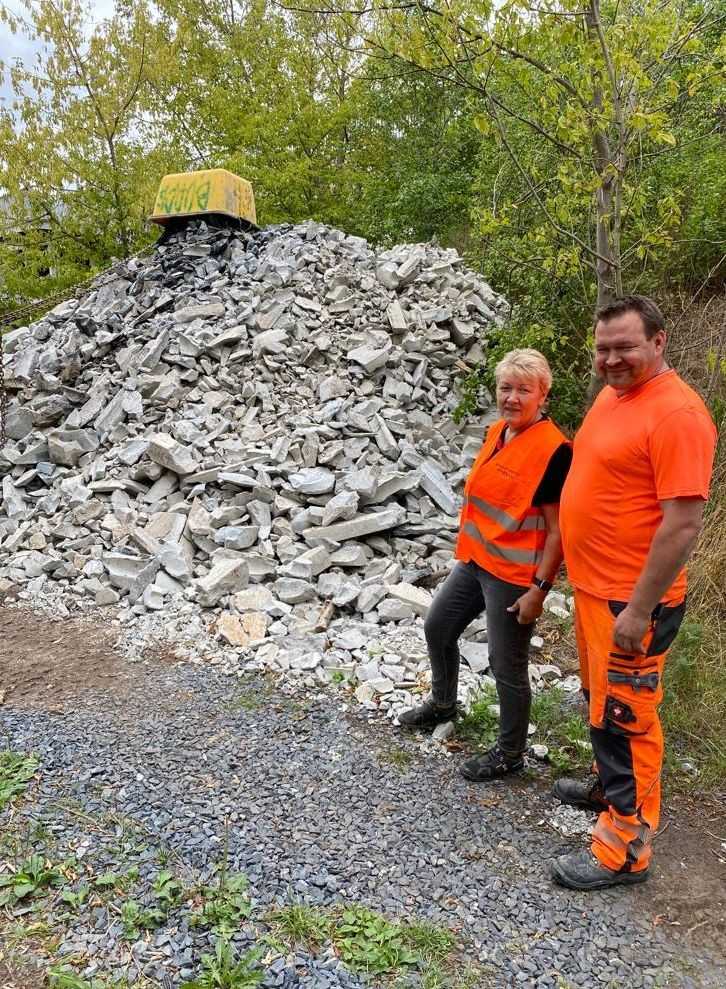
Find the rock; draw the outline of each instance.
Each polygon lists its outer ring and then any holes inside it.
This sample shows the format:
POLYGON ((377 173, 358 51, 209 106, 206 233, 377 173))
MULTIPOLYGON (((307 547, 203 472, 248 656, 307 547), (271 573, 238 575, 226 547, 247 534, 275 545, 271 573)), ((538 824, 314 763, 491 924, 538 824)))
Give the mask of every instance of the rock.
POLYGON ((248 549, 256 543, 258 537, 259 529, 257 526, 225 526, 215 531, 215 542, 227 548, 238 550, 248 549))
POLYGON ((231 645, 239 647, 246 647, 253 641, 259 640, 265 637, 267 622, 266 616, 255 612, 249 612, 240 617, 230 612, 224 612, 220 617, 217 623, 217 632, 223 639, 231 645))
POLYGON ((436 726, 432 733, 432 739, 437 742, 443 742, 453 737, 456 731, 455 724, 453 721, 447 721, 436 726))
POLYGON ((359 515, 347 521, 338 523, 328 526, 323 526, 304 530, 302 534, 305 540, 312 545, 319 545, 325 540, 336 542, 343 542, 349 539, 358 539, 363 536, 388 530, 403 523, 406 515, 405 510, 400 505, 380 511, 359 515))
POLYGON ((405 582, 402 582, 388 587, 387 592, 389 596, 410 606, 414 613, 423 617, 426 615, 430 606, 432 599, 430 592, 405 582))
POLYGON ((390 345, 379 349, 367 346, 363 346, 350 350, 347 355, 348 360, 361 365, 367 374, 371 374, 386 364, 392 352, 392 348, 390 345))
POLYGON ((436 504, 449 516, 456 516, 458 512, 458 506, 456 496, 440 468, 430 460, 425 460, 420 467, 420 485, 431 497, 436 504))
POLYGON ((211 303, 207 304, 190 305, 178 310, 174 314, 174 318, 177 323, 182 324, 186 324, 198 319, 213 319, 221 317, 225 315, 225 306, 221 303, 211 303))
POLYGON ((197 463, 189 450, 177 442, 170 434, 158 433, 149 438, 148 454, 151 460, 170 471, 180 475, 192 474, 197 468, 197 463))
POLYGON ((291 475, 288 481, 294 490, 300 493, 308 495, 319 495, 332 491, 335 485, 335 475, 325 468, 318 467, 314 468, 306 468, 291 475))
POLYGON ((312 600, 316 597, 315 589, 307 580, 283 577, 275 581, 273 585, 275 595, 282 601, 288 604, 296 604, 312 600))
POLYGON ((216 563, 206 576, 197 580, 195 584, 197 600, 202 607, 212 607, 228 594, 244 589, 247 585, 249 578, 249 571, 245 561, 238 559, 231 559, 216 563))
POLYGON ((467 640, 462 640, 459 646, 460 654, 469 666, 473 673, 478 673, 485 672, 489 667, 489 648, 487 643, 472 642, 467 640))
POLYGON ((239 612, 252 612, 265 611, 274 605, 275 599, 271 590, 264 586, 257 586, 248 588, 235 594, 232 599, 232 605, 239 612))
POLYGON ((383 621, 400 621, 409 619, 414 617, 416 613, 410 604, 389 597, 381 601, 377 609, 378 614, 383 621))

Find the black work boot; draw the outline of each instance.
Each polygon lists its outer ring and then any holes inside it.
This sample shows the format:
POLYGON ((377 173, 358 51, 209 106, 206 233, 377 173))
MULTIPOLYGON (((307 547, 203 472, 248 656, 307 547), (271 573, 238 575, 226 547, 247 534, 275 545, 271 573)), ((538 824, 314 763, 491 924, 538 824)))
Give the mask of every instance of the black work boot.
POLYGON ((441 707, 429 699, 419 706, 406 711, 398 716, 399 723, 402 727, 414 729, 421 728, 434 728, 438 725, 457 719, 460 713, 456 704, 449 707, 441 707))
POLYGON ((553 793, 562 803, 582 809, 598 813, 608 808, 608 803, 604 795, 599 777, 594 775, 588 781, 584 782, 563 778, 556 781, 553 787, 553 793))
POLYGON ((474 757, 464 762, 460 768, 461 774, 468 780, 474 782, 487 782, 524 769, 524 756, 512 757, 505 755, 497 744, 487 752, 480 756, 474 757))
POLYGON ((637 872, 612 870, 601 864, 589 848, 558 857, 551 864, 552 876, 557 883, 571 889, 583 891, 597 890, 620 884, 638 884, 647 880, 649 873, 648 868, 637 872))

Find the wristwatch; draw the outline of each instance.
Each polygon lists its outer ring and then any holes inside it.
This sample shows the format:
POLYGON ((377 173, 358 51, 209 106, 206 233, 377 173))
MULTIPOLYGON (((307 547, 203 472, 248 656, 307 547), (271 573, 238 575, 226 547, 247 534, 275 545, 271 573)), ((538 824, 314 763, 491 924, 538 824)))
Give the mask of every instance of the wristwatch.
POLYGON ((541 579, 536 576, 532 577, 532 584, 541 590, 546 593, 552 589, 552 583, 546 580, 541 579))

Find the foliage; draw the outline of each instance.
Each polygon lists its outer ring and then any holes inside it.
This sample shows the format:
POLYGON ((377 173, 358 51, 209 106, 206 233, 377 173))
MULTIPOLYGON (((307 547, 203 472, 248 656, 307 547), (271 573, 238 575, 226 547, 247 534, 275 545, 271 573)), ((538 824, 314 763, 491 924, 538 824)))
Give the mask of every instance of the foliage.
POLYGON ((123 939, 131 941, 139 940, 142 931, 155 929, 163 922, 165 914, 156 907, 146 907, 134 900, 126 900, 121 904, 120 913, 123 929, 123 939))
POLYGON ((317 951, 330 937, 332 929, 332 920, 330 916, 317 909, 301 903, 293 903, 277 910, 271 914, 269 919, 274 936, 281 940, 288 946, 304 945, 309 951, 317 951))
POLYGON ((40 855, 31 855, 16 869, 7 874, 0 875, 0 907, 6 906, 13 907, 22 901, 44 895, 50 888, 62 885, 64 878, 61 872, 52 866, 40 855))
POLYGON ((223 935, 236 929, 242 921, 250 916, 252 909, 247 891, 249 883, 243 874, 227 875, 225 870, 221 870, 218 885, 204 885, 200 891, 202 902, 201 909, 192 914, 191 923, 198 926, 209 927, 212 931, 223 935))
POLYGON ((190 982, 183 983, 182 989, 252 989, 260 984, 264 976, 264 972, 259 966, 260 952, 256 950, 248 952, 239 959, 235 955, 228 938, 219 938, 216 943, 214 955, 206 954, 202 956, 202 974, 190 982))
POLYGON ((6 750, 0 753, 0 810, 6 806, 13 798, 23 793, 37 771, 39 763, 35 757, 6 750))
POLYGON ((537 727, 532 742, 548 745, 550 761, 556 776, 587 771, 592 762, 592 752, 587 721, 572 705, 573 695, 565 693, 560 687, 554 686, 538 692, 533 696, 530 717, 531 722, 537 727))

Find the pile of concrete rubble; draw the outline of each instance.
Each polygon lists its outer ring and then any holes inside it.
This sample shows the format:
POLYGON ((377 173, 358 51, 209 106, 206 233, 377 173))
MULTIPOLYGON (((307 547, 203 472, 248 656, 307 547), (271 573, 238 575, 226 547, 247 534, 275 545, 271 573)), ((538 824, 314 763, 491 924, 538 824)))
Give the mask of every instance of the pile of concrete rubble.
MULTIPOLYGON (((483 424, 462 428, 453 423, 454 379, 482 357, 482 341, 507 315, 507 304, 452 251, 429 245, 402 246, 378 254, 362 239, 312 222, 248 234, 195 223, 156 247, 151 256, 119 263, 84 297, 63 303, 36 323, 5 336, 5 379, 10 392, 6 444, 0 451, 0 592, 14 590, 29 599, 60 592, 65 606, 116 606, 120 622, 154 628, 150 613, 168 624, 176 614, 203 621, 228 648, 272 669, 291 669, 325 682, 337 671, 356 674, 363 703, 410 688, 425 666, 419 625, 431 598, 425 580, 450 565, 462 482, 483 437, 483 424), (381 631, 401 624, 415 630, 419 648, 406 660, 380 646, 381 631)), ((475 674, 487 670, 484 621, 472 630, 468 659, 475 674)))

